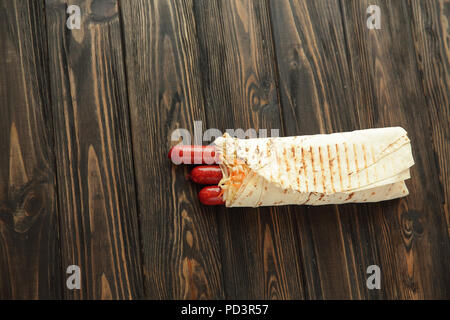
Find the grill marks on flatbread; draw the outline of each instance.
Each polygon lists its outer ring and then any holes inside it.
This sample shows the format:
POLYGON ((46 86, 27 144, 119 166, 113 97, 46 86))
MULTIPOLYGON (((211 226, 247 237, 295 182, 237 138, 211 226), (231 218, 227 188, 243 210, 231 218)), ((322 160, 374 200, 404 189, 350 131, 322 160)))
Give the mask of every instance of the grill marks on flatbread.
POLYGON ((221 166, 224 173, 224 180, 229 179, 231 173, 235 170, 236 160, 245 171, 245 178, 240 186, 227 186, 224 195, 227 206, 248 206, 294 204, 315 204, 380 201, 406 195, 407 191, 403 181, 409 178, 409 169, 414 163, 411 151, 410 142, 404 129, 398 127, 390 128, 373 129, 333 134, 277 138, 245 139, 235 139, 226 134, 214 141, 222 160, 221 166), (362 192, 369 189, 375 189, 369 192, 362 192))

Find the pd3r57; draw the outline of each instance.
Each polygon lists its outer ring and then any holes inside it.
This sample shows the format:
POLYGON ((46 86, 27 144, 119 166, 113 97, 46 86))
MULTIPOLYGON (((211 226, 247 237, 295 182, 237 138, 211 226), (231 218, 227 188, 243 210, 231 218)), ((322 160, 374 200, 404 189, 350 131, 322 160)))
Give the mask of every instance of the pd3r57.
POLYGON ((225 308, 225 314, 229 314, 238 315, 236 314, 245 315, 249 314, 247 315, 256 314, 254 315, 266 314, 266 313, 268 309, 268 305, 226 305, 225 308))

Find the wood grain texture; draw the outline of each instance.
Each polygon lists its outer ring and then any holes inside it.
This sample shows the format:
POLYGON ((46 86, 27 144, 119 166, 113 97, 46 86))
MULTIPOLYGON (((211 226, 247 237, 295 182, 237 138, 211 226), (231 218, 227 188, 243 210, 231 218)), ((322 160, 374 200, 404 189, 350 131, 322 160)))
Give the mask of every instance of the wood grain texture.
MULTIPOLYGON (((4 0, 0 2, 0 236, 0 298, 25 299, 53 298, 82 299, 450 299, 450 256, 449 167, 450 79, 449 0, 90 0, 76 2, 63 0, 4 0), (281 136, 338 132, 384 126, 402 126, 408 131, 416 163, 407 184, 411 194, 406 198, 370 204, 244 208, 204 207, 196 200, 200 188, 185 178, 192 166, 173 166, 166 157, 176 128, 192 135, 214 128, 210 141, 227 129, 269 129, 278 129, 281 136), (81 266, 81 290, 66 289, 66 268, 73 264, 81 266), (81 5, 81 30, 66 29, 68 4, 81 5), (375 264, 381 267, 381 290, 368 290, 366 267, 375 264), (381 30, 369 30, 366 25, 368 5, 378 5, 381 10, 381 30), (195 120, 202 121, 203 128, 196 127, 195 120)), ((191 143, 202 143, 201 134, 191 143)))
POLYGON ((61 234, 61 251, 63 268, 73 264, 81 267, 81 290, 64 290, 64 297, 72 299, 125 299, 140 298, 144 295, 140 257, 137 212, 126 86, 121 40, 121 34, 117 2, 100 0, 86 1, 81 4, 81 29, 67 30, 66 25, 67 2, 60 0, 48 0, 46 5, 52 99, 56 144, 56 154, 61 234))
MULTIPOLYGON (((273 47, 268 8, 266 1, 196 1, 194 9, 198 29, 202 63, 202 78, 208 127, 218 129, 223 132, 227 129, 264 129, 268 130, 277 129, 283 134, 278 103, 273 47)), ((292 213, 287 208, 235 209, 216 209, 219 226, 225 289, 227 298, 240 299, 299 299, 305 297, 302 270, 297 239, 293 226, 294 222, 292 213)))
POLYGON ((448 262, 448 244, 445 227, 445 214, 439 206, 441 192, 430 194, 440 188, 431 145, 428 140, 431 136, 429 119, 420 78, 415 67, 416 63, 410 30, 404 27, 411 20, 404 2, 384 1, 316 1, 312 2, 294 1, 272 1, 271 5, 280 77, 281 98, 288 134, 333 132, 375 127, 400 125, 407 129, 412 141, 416 163, 412 173, 413 178, 408 182, 411 194, 408 198, 369 205, 349 205, 309 209, 307 215, 298 216, 300 235, 310 235, 302 238, 302 245, 308 248, 317 248, 318 284, 316 298, 442 298, 448 296, 447 287, 431 278, 433 274, 441 275, 440 281, 448 282, 444 269, 448 262), (371 263, 381 266, 385 287, 379 291, 368 291, 365 285, 365 270, 371 263), (382 30, 367 30, 365 11, 370 4, 377 4, 381 7, 383 23, 382 30))
POLYGON ((178 128, 188 129, 193 135, 194 121, 205 121, 205 112, 203 107, 201 73, 197 35, 192 8, 192 1, 125 1, 121 3, 126 49, 127 69, 134 151, 140 210, 140 220, 143 243, 146 298, 173 299, 218 299, 224 297, 222 277, 222 263, 219 249, 217 223, 214 212, 200 205, 196 196, 197 188, 186 180, 187 168, 173 167, 167 158, 172 132, 178 128))
POLYGON ((424 90, 424 94, 431 123, 431 128, 433 148, 436 154, 439 177, 442 188, 443 209, 446 215, 447 229, 447 234, 450 238, 450 170, 448 160, 450 152, 450 58, 450 1, 439 0, 441 1, 410 1, 406 3, 410 9, 412 35, 414 43, 417 65, 424 90))
POLYGON ((0 2, 0 131, 0 299, 54 299, 61 298, 62 293, 56 200, 55 162, 54 164, 52 121, 50 110, 49 88, 47 78, 45 24, 44 8, 41 2, 29 1, 16 1, 9 0, 0 2))
POLYGON ((447 271, 450 257, 449 242, 445 214, 442 204, 444 202, 442 185, 439 181, 439 172, 436 159, 436 150, 433 145, 433 126, 441 127, 438 132, 449 124, 434 123, 430 117, 433 110, 440 109, 445 113, 446 107, 438 104, 427 96, 423 82, 417 66, 421 64, 417 59, 412 31, 408 27, 412 21, 418 22, 411 13, 410 1, 350 1, 342 4, 350 57, 360 57, 352 60, 351 66, 354 80, 355 102, 359 110, 365 110, 360 115, 362 119, 373 119, 372 126, 391 126, 400 125, 406 129, 412 142, 414 159, 416 163, 412 170, 412 177, 408 184, 410 195, 406 198, 393 202, 391 207, 388 202, 382 204, 382 212, 374 218, 375 233, 384 235, 378 238, 380 257, 385 273, 386 281, 390 284, 385 293, 387 298, 419 299, 447 298, 450 279, 447 271), (368 31, 363 23, 356 23, 354 17, 370 4, 380 5, 384 21, 381 30, 368 31), (357 89, 362 82, 367 88, 363 91, 357 89))
MULTIPOLYGON (((339 1, 271 1, 271 12, 278 66, 280 91, 286 135, 294 135, 341 132, 360 128, 348 89, 351 84, 351 77, 348 65, 344 32, 339 1)), ((368 293, 365 283, 367 266, 378 263, 374 244, 369 239, 367 223, 369 213, 365 205, 343 205, 345 206, 292 207, 296 214, 297 226, 295 233, 299 234, 306 276, 307 297, 311 299, 340 299, 375 298, 380 297, 379 292, 368 293)))

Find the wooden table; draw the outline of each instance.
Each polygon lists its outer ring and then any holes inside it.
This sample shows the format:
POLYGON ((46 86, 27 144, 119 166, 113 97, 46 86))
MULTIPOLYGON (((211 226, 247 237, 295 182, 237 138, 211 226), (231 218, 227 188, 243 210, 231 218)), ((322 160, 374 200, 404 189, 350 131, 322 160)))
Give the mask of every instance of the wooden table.
POLYGON ((81 29, 67 29, 67 3, 63 0, 4 0, 0 1, 0 298, 202 299, 423 299, 450 298, 449 130, 450 2, 446 0, 253 0, 115 0, 69 1, 81 7, 81 29), (173 131, 179 127, 194 131, 194 121, 202 121, 204 128, 280 129, 280 136, 338 132, 376 127, 401 126, 408 130, 416 163, 407 184, 411 192, 407 198, 371 204, 330 205, 318 207, 300 206, 233 209, 204 207, 195 199, 199 188, 185 179, 188 167, 175 167, 166 159, 173 131), (79 265, 81 273, 81 290, 66 288, 67 266, 79 265), (381 272, 381 289, 369 290, 366 285, 368 266, 379 265, 381 272), (367 29, 368 5, 380 6, 381 29, 367 29))

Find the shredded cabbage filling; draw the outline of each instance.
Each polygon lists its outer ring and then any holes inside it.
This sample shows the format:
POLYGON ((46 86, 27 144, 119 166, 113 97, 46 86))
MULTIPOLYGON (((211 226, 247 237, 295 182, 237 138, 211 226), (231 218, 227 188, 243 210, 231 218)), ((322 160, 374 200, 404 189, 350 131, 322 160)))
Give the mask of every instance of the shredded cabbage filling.
POLYGON ((245 178, 250 170, 247 165, 244 161, 235 158, 232 162, 228 162, 224 160, 221 166, 224 172, 223 179, 218 183, 222 190, 219 196, 223 196, 224 201, 231 200, 238 191, 242 185, 245 178))

